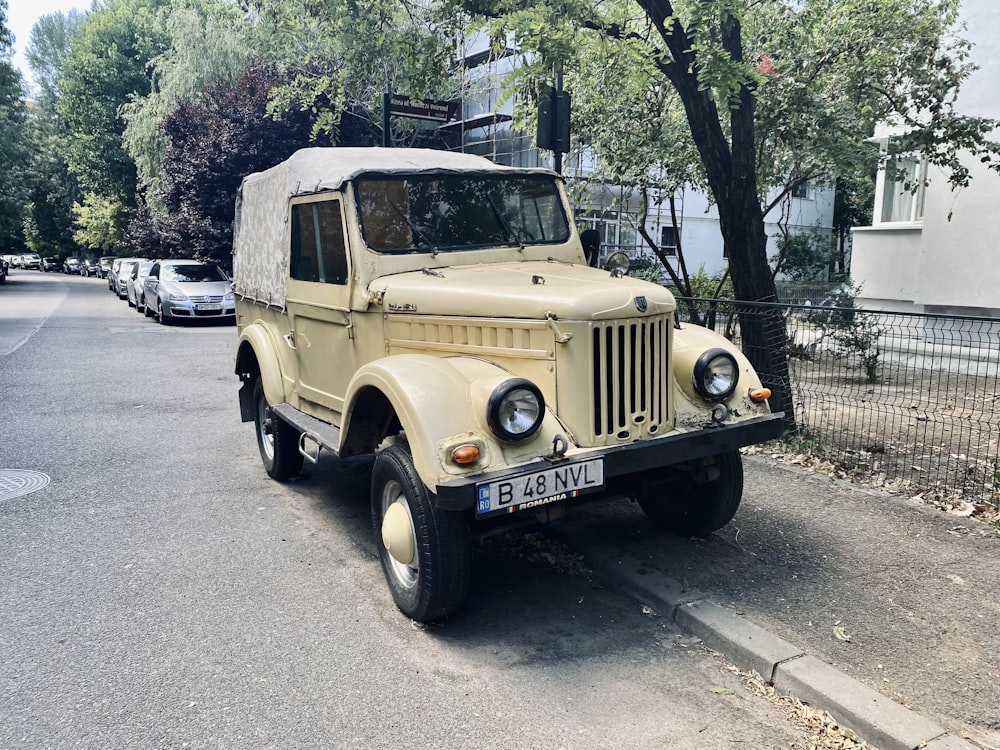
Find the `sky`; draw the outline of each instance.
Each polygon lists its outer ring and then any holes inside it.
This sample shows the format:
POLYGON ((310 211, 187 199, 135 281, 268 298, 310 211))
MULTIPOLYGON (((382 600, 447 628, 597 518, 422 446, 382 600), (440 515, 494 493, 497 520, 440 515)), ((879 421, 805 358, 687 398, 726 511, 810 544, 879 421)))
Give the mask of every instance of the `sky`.
POLYGON ((32 27, 41 16, 59 11, 67 12, 73 9, 88 11, 92 4, 91 0, 7 0, 7 26, 15 37, 13 63, 15 67, 20 69, 28 85, 32 85, 32 80, 24 53, 29 42, 32 27))

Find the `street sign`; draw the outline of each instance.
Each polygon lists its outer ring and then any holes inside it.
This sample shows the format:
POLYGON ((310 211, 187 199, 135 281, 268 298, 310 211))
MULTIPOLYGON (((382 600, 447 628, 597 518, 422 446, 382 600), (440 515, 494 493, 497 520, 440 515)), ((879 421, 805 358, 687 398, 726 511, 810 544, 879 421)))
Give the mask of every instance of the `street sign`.
POLYGON ((454 101, 418 99, 412 99, 407 95, 393 94, 391 97, 389 111, 392 115, 443 122, 447 122, 457 117, 461 111, 462 101, 454 101))

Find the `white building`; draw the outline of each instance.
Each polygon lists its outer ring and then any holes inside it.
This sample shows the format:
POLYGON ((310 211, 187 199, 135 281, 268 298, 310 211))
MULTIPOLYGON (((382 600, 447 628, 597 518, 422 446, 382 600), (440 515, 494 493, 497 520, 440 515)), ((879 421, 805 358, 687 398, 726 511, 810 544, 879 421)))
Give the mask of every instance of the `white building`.
MULTIPOLYGON (((954 193, 947 184, 947 174, 911 159, 902 159, 898 165, 912 175, 926 174, 929 184, 912 195, 880 172, 877 179, 873 226, 854 229, 851 274, 853 282, 861 285, 860 304, 871 309, 1000 317, 1000 267, 997 263, 997 236, 993 213, 1000 204, 1000 176, 970 157, 971 185, 954 193)), ((1000 50, 994 40, 1000 29, 1000 4, 993 0, 964 0, 961 13, 968 27, 965 35, 974 45, 972 59, 980 68, 965 82, 957 103, 962 115, 1000 118, 1000 50)), ((890 132, 880 133, 883 148, 888 144, 890 132)))

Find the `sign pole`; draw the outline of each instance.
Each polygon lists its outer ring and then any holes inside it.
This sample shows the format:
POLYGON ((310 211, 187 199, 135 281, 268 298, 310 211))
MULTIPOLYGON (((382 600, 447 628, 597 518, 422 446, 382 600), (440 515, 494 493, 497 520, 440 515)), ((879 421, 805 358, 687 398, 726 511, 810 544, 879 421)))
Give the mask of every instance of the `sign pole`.
MULTIPOLYGON (((556 69, 556 84, 555 88, 556 94, 556 101, 561 101, 563 90, 563 76, 562 67, 556 69)), ((553 153, 553 165, 554 171, 558 174, 562 174, 562 152, 558 146, 553 153)))
POLYGON ((383 109, 382 116, 382 143, 383 147, 387 148, 391 147, 391 107, 392 93, 387 91, 383 93, 382 100, 383 109))

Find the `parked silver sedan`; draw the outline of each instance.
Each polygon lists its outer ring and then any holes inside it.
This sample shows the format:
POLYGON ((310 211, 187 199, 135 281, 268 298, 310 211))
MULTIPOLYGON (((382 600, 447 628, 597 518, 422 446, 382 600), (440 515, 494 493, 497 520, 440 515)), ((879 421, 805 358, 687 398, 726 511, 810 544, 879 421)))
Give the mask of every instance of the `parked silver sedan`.
POLYGON ((127 288, 126 283, 133 267, 135 263, 143 261, 148 259, 131 257, 115 259, 112 264, 111 270, 108 275, 108 281, 109 289, 121 299, 127 299, 127 288))
POLYGON ((144 294, 144 282, 154 264, 154 261, 141 261, 133 266, 127 282, 126 291, 128 304, 139 312, 145 312, 146 308, 144 294))
POLYGON ((180 319, 235 319, 235 304, 231 283, 228 276, 214 263, 194 260, 169 259, 155 262, 144 282, 143 289, 147 315, 156 316, 165 325, 180 319))
POLYGON ((115 275, 115 286, 114 290, 119 298, 125 300, 129 300, 128 288, 131 275, 134 268, 145 259, 131 258, 121 260, 115 275))

